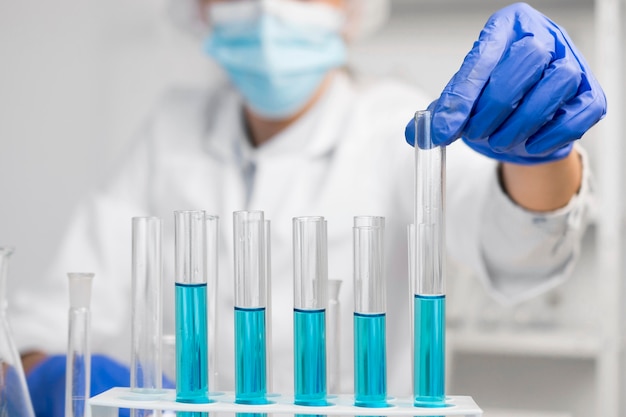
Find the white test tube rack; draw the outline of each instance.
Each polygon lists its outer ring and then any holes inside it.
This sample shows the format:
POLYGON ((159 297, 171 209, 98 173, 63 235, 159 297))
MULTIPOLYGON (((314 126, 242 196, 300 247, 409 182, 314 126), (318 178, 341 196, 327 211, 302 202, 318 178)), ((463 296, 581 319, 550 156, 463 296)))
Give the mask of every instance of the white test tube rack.
POLYGON ((358 407, 354 405, 354 395, 329 395, 328 400, 331 405, 325 406, 307 406, 295 405, 293 396, 285 395, 270 396, 271 404, 253 405, 235 403, 235 396, 233 392, 228 392, 218 395, 210 395, 211 403, 199 404, 175 402, 176 392, 172 389, 165 390, 165 394, 156 399, 147 400, 143 397, 139 397, 128 388, 117 387, 93 397, 89 400, 92 412, 92 417, 117 417, 119 408, 167 411, 253 413, 278 414, 293 414, 371 416, 457 416, 480 417, 484 414, 470 396, 446 396, 446 407, 429 408, 425 407, 415 407, 411 397, 388 400, 389 407, 380 408, 358 407))

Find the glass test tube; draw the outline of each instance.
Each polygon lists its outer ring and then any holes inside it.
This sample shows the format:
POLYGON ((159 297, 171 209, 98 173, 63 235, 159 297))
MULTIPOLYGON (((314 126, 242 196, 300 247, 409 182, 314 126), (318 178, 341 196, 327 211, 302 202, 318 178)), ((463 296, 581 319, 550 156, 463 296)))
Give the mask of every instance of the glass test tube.
MULTIPOLYGON (((159 396, 163 394, 162 385, 162 270, 161 235, 161 219, 154 217, 134 217, 132 221, 132 311, 131 332, 132 336, 130 378, 130 388, 134 393, 144 396, 159 396)), ((153 415, 152 411, 133 409, 133 416, 153 415)))
POLYGON ((0 416, 23 417, 36 417, 33 408, 20 356, 14 342, 7 315, 8 301, 8 295, 5 290, 8 278, 8 268, 11 256, 14 251, 14 247, 0 246, 0 416))
MULTIPOLYGON (((218 299, 219 247, 219 216, 207 214, 205 220, 207 244, 207 291, 208 305, 207 310, 208 318, 208 341, 209 345, 208 352, 208 386, 215 390, 217 389, 218 373, 217 341, 218 327, 219 322, 217 310, 218 299)), ((219 395, 223 393, 212 390, 208 395, 219 395)))
POLYGON ((238 211, 233 214, 234 225, 235 297, 235 401, 242 404, 267 404, 266 343, 266 288, 265 275, 266 271, 265 232, 264 215, 262 211, 238 211))
POLYGON ((326 328, 325 312, 327 305, 327 237, 326 220, 322 217, 298 217, 293 219, 294 283, 294 385, 295 403, 299 405, 320 406, 327 405, 326 328))
MULTIPOLYGON (((328 393, 340 393, 341 377, 340 365, 341 361, 340 354, 340 338, 341 330, 340 326, 341 310, 341 305, 339 297, 342 281, 337 279, 328 279, 328 305, 326 311, 326 320, 327 364, 328 373, 327 376, 327 389, 328 393)), ((336 394, 326 396, 330 398, 336 394)))
POLYGON ((68 273, 70 297, 68 345, 66 368, 65 413, 65 417, 85 417, 91 415, 88 399, 90 398, 90 381, 91 363, 90 340, 91 317, 90 307, 93 273, 68 273))
POLYGON ((265 219, 264 223, 265 243, 265 276, 266 282, 265 286, 266 290, 266 339, 267 387, 268 395, 276 395, 273 391, 273 357, 272 350, 273 346, 272 329, 272 300, 271 296, 272 292, 271 275, 271 224, 270 220, 265 219))
POLYGON ((445 360, 445 335, 444 244, 445 176, 445 148, 433 145, 431 135, 431 111, 424 110, 416 112, 415 119, 416 134, 415 143, 416 161, 415 181, 416 189, 415 198, 414 259, 412 263, 415 275, 413 316, 414 344, 414 401, 416 406, 436 407, 445 405, 445 360))
POLYGON ((205 403, 210 402, 208 398, 207 308, 206 240, 206 230, 205 225, 206 217, 204 211, 175 211, 175 294, 176 360, 176 401, 190 403, 205 403))
POLYGON ((384 272, 384 217, 371 217, 361 216, 354 218, 353 238, 354 256, 354 381, 355 405, 365 407, 386 407, 387 388, 386 371, 386 288, 384 272))

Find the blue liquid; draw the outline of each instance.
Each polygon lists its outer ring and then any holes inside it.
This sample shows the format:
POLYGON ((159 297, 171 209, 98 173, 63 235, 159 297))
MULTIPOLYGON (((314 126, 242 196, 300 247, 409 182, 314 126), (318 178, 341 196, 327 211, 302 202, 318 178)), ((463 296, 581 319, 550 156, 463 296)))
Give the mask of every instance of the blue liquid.
POLYGON ((294 384, 295 404, 301 405, 318 406, 328 405, 326 398, 326 365, 325 310, 302 310, 294 309, 294 367, 295 379, 294 384))
POLYGON ((208 403, 208 385, 207 310, 207 284, 189 284, 175 283, 176 327, 176 401, 190 403, 208 403))
POLYGON ((425 407, 438 407, 445 406, 445 396, 444 389, 445 379, 444 375, 445 371, 445 295, 415 295, 414 302, 414 394, 415 405, 425 407))
POLYGON ((386 407, 387 388, 386 377, 386 318, 384 313, 378 314, 364 314, 354 313, 354 341, 355 405, 366 407, 386 407))
POLYGON ((242 404, 268 404, 266 397, 266 385, 267 381, 266 370, 266 343, 265 308, 245 308, 235 307, 235 386, 236 402, 242 404))

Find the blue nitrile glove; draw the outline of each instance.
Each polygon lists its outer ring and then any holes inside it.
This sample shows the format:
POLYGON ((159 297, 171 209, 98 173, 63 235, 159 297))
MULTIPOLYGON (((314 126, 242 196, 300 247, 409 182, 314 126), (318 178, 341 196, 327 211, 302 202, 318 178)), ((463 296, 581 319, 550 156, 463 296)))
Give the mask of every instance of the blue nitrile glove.
MULTIPOLYGON (((601 87, 591 72, 588 65, 565 31, 546 17, 526 4, 516 3, 497 12, 491 16, 461 67, 444 89, 440 97, 428 107, 433 111, 432 122, 433 143, 445 146, 460 137, 472 148, 482 154, 500 161, 529 165, 559 160, 569 155, 574 142, 606 114, 606 99, 601 87)), ((415 132, 412 120, 405 131, 406 140, 413 145, 415 132)))
MULTIPOLYGON (((35 366, 27 376, 27 382, 35 413, 37 417, 63 417, 65 412, 65 383, 66 361, 65 355, 55 355, 47 358, 35 366)), ((91 360, 91 380, 90 395, 94 396, 116 386, 123 387, 129 386, 130 380, 130 373, 127 367, 103 355, 92 355, 91 360)), ((120 409, 119 416, 129 417, 129 409, 120 409)))

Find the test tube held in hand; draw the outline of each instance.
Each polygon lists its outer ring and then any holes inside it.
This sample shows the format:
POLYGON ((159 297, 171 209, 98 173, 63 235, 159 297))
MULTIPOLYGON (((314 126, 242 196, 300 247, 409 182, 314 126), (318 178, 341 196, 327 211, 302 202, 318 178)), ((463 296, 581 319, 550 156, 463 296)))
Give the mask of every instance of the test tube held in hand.
POLYGON ((415 278, 414 286, 413 319, 414 402, 416 406, 433 407, 445 406, 445 307, 444 274, 445 227, 444 222, 445 198, 445 148, 433 144, 431 134, 431 111, 425 110, 416 112, 415 119, 416 134, 415 143, 415 214, 413 247, 411 264, 415 278))

